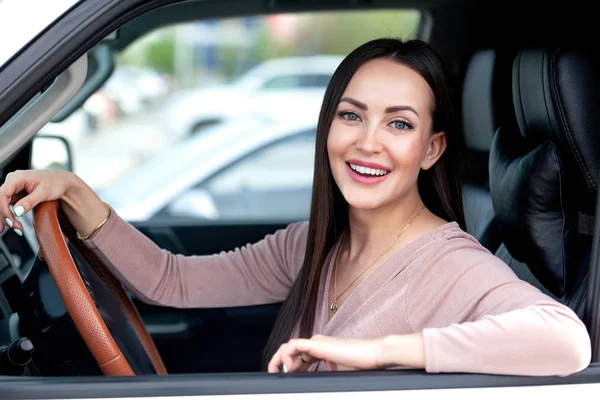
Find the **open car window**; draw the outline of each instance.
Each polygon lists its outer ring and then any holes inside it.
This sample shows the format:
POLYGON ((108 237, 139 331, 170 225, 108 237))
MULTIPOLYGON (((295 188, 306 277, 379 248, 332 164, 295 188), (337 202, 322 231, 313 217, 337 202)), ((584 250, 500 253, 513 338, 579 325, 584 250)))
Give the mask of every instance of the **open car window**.
MULTIPOLYGON (((144 35, 115 55, 116 67, 108 80, 78 109, 63 121, 47 123, 39 135, 60 135, 71 143, 74 172, 104 196, 121 216, 130 221, 147 221, 166 216, 165 210, 181 209, 182 200, 195 188, 202 186, 213 175, 264 147, 312 124, 314 130, 325 90, 333 73, 345 55, 357 45, 377 36, 383 31, 397 37, 416 37, 422 17, 417 10, 372 10, 282 14, 199 21, 162 27, 144 35), (237 121, 236 133, 232 133, 226 126, 237 121), (268 128, 272 138, 261 137, 268 128), (127 195, 120 195, 127 186, 127 195)), ((301 180, 309 187, 312 174, 313 153, 305 152, 303 161, 255 171, 251 180, 271 182, 271 189, 284 197, 294 197, 294 188, 271 175, 283 167, 293 176, 306 176, 301 180)), ((287 214, 292 220, 308 219, 310 191, 296 198, 303 203, 287 214)), ((268 202, 259 201, 246 215, 249 220, 270 214, 268 202)), ((40 168, 53 162, 40 155, 33 165, 40 168)), ((235 213, 238 222, 245 220, 244 213, 235 213)), ((204 213, 199 211, 197 220, 202 222, 204 213)), ((194 219, 194 213, 189 211, 187 217, 194 219)))
MULTIPOLYGON (((575 39, 582 24, 566 6, 559 35, 553 22, 545 29, 537 12, 514 11, 518 3, 489 2, 490 12, 472 2, 425 2, 423 11, 398 8, 410 2, 384 2, 391 8, 375 11, 376 2, 334 2, 339 11, 322 11, 323 3, 281 0, 266 2, 207 1, 163 2, 88 0, 70 16, 72 25, 62 32, 68 39, 56 44, 41 28, 39 35, 22 43, 36 43, 46 56, 19 85, 34 93, 29 84, 58 74, 74 60, 64 61, 107 33, 104 44, 117 64, 108 81, 67 118, 45 124, 30 147, 4 151, 14 153, 6 168, 56 168, 73 170, 151 241, 175 255, 209 255, 243 247, 308 216, 312 178, 314 136, 324 90, 340 60, 357 45, 377 36, 423 37, 441 48, 455 82, 474 82, 476 96, 465 96, 457 85, 457 111, 463 102, 464 122, 482 143, 493 137, 498 121, 486 121, 502 109, 487 110, 485 95, 510 88, 510 81, 486 61, 489 71, 470 73, 466 64, 492 48, 509 72, 514 56, 492 36, 503 31, 509 48, 553 43, 547 37, 575 39), (135 28, 162 21, 166 22, 138 35, 135 28), (491 135, 480 135, 481 127, 493 129, 491 135), (128 20, 122 30, 115 25, 128 20)), ((279 303, 221 308, 174 308, 146 303, 128 291, 169 372, 168 376, 139 376, 115 380, 102 374, 75 327, 34 244, 36 240, 29 213, 25 238, 8 229, 0 236, 0 347, 28 334, 34 341, 37 367, 28 368, 28 376, 3 376, 0 383, 0 398, 110 398, 207 395, 228 397, 338 398, 374 396, 378 398, 433 398, 456 395, 479 397, 488 395, 585 396, 598 390, 600 373, 597 362, 571 377, 529 377, 468 374, 429 374, 419 370, 341 372, 287 376, 265 374, 261 367, 262 351, 279 310, 279 303)), ((489 146, 468 146, 476 162, 470 164, 471 199, 464 204, 478 212, 491 202, 487 177, 489 146)), ((533 282, 529 266, 514 259, 505 244, 492 242, 493 252, 515 271, 527 271, 523 279, 533 282)), ((590 332, 597 332, 597 291, 576 299, 580 309, 587 305, 593 317, 590 332)), ((575 254, 576 261, 596 266, 598 258, 596 247, 591 254, 575 254)), ((476 239, 483 239, 496 231, 481 229, 476 239)), ((597 275, 590 274, 590 286, 600 286, 597 275)), ((0 22, 4 21, 1 7, 16 0, 0 0, 0 22)), ((99 66, 89 62, 88 77, 99 66)), ((7 80, 0 63, 0 85, 7 80)), ((16 51, 8 45, 0 55, 16 51)), ((0 32, 14 32, 1 23, 0 32)), ((32 65, 38 60, 28 53, 32 65)), ((56 1, 57 8, 69 3, 56 1)))

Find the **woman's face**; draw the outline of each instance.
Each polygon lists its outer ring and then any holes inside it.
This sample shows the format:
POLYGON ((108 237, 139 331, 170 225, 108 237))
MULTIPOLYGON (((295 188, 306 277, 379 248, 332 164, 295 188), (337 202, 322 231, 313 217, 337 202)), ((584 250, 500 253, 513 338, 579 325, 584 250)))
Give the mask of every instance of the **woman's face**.
POLYGON ((445 137, 443 132, 432 134, 432 110, 433 94, 429 86, 422 76, 407 66, 391 60, 377 59, 367 62, 360 67, 352 78, 342 96, 333 119, 327 142, 328 155, 333 176, 343 195, 351 207, 362 209, 372 209, 400 202, 407 194, 416 193, 419 169, 429 169, 445 150, 445 137))

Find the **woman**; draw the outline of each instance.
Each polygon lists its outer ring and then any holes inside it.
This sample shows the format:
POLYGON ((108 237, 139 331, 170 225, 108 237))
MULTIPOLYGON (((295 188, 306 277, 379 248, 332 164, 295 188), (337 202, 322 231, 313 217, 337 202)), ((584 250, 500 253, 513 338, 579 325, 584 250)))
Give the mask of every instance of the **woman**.
POLYGON ((310 221, 295 223, 251 245, 214 255, 186 257, 163 251, 119 217, 75 174, 55 171, 19 171, 9 175, 0 190, 0 209, 9 227, 22 230, 17 218, 43 201, 59 199, 66 214, 87 245, 95 251, 118 278, 144 301, 174 307, 215 307, 284 302, 265 352, 268 372, 417 367, 432 372, 468 372, 533 375, 568 375, 587 367, 591 357, 590 339, 584 324, 567 308, 516 277, 510 268, 465 232, 459 175, 460 163, 459 142, 452 125, 451 101, 440 58, 425 42, 382 39, 367 43, 349 54, 335 73, 326 92, 318 126, 314 182, 310 221))

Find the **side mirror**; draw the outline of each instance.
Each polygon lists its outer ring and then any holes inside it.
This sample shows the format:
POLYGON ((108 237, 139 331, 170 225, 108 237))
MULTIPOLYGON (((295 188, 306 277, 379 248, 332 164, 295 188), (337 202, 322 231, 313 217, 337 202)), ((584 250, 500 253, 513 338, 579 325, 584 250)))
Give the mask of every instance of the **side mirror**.
POLYGON ((30 162, 31 169, 60 169, 69 171, 73 171, 71 146, 66 138, 57 135, 39 134, 34 137, 32 144, 32 148, 30 162))

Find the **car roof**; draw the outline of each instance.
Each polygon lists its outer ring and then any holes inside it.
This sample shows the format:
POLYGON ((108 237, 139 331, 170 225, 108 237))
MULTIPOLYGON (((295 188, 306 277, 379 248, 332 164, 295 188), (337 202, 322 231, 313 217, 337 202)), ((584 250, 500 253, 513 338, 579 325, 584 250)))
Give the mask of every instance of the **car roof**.
POLYGON ((345 56, 340 55, 311 55, 309 56, 303 56, 287 57, 268 59, 253 69, 253 71, 267 72, 284 70, 296 74, 303 74, 317 72, 332 73, 338 66, 345 56))
POLYGON ((333 74, 343 59, 343 56, 333 55, 316 55, 312 56, 285 57, 266 60, 240 76, 234 83, 243 86, 248 85, 252 86, 253 82, 280 76, 291 75, 333 75, 333 74))

